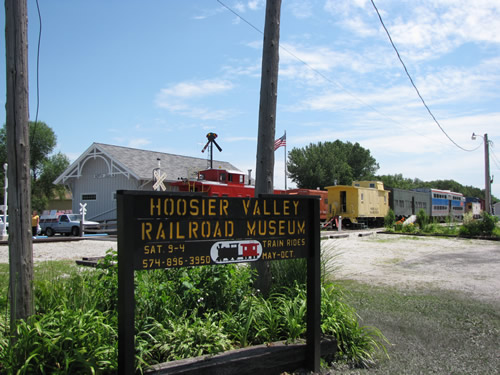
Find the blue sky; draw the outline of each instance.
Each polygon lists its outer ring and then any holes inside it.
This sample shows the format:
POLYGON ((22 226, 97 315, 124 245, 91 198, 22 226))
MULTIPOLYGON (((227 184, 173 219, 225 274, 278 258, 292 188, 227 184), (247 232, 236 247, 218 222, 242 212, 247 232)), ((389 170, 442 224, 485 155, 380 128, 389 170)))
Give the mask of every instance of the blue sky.
MULTIPOLYGON (((282 5, 276 138, 287 132, 287 151, 319 142, 340 140, 355 142, 370 150, 380 166, 378 174, 402 173, 404 177, 426 180, 453 179, 462 184, 484 188, 484 157, 482 139, 471 140, 471 133, 487 134, 492 142, 490 164, 492 175, 496 175, 491 192, 500 198, 500 5, 497 0, 375 0, 376 4, 398 50, 423 98, 446 133, 460 146, 473 152, 463 151, 451 142, 432 119, 415 92, 369 0, 284 0, 282 5)), ((242 170, 255 169, 262 47, 266 1, 220 0, 248 22, 243 21, 215 0, 154 0, 148 1, 40 0, 42 23, 39 75, 40 104, 38 118, 53 128, 58 138, 57 150, 74 160, 94 142, 99 142, 205 158, 201 152, 208 132, 216 132, 223 152, 214 151, 217 159, 229 161, 242 170)), ((30 118, 34 121, 36 110, 36 52, 39 24, 35 0, 28 0, 29 14, 30 118)), ((284 187, 284 148, 276 152, 275 187, 284 187)), ((0 116, 5 119, 5 75, 1 75, 0 116)), ((4 31, 5 12, 1 12, 0 25, 4 31)), ((5 62, 2 58, 0 67, 5 73, 5 62)))

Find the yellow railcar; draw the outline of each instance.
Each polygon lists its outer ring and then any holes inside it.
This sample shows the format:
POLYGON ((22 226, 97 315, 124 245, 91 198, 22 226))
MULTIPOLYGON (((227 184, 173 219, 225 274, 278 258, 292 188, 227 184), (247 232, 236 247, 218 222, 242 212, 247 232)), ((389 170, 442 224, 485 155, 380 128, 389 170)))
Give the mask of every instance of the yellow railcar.
POLYGON ((339 185, 326 187, 328 194, 328 218, 333 223, 335 218, 341 216, 343 225, 354 225, 365 224, 371 226, 377 225, 382 225, 384 218, 388 212, 389 208, 389 191, 384 190, 383 182, 378 181, 353 181, 352 186, 346 185, 339 185))

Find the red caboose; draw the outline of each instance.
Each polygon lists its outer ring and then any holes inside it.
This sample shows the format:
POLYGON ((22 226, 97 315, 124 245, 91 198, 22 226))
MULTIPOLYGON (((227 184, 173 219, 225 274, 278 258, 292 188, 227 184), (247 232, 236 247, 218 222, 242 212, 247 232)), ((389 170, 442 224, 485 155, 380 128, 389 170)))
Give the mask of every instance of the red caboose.
POLYGON ((257 258, 259 254, 258 253, 258 243, 244 243, 246 244, 241 244, 242 251, 242 255, 244 259, 253 258, 257 258))
POLYGON ((324 190, 305 189, 301 189, 297 188, 298 189, 290 189, 282 192, 285 194, 292 195, 305 195, 320 196, 320 221, 322 222, 326 221, 327 217, 328 197, 328 191, 324 190))
MULTIPOLYGON (((221 169, 209 169, 198 172, 198 178, 195 180, 191 180, 183 179, 169 184, 181 192, 202 192, 207 193, 208 196, 221 197, 242 197, 249 198, 255 196, 255 187, 247 182, 248 177, 243 172, 221 169)), ((274 190, 275 194, 283 193, 279 190, 274 190)))

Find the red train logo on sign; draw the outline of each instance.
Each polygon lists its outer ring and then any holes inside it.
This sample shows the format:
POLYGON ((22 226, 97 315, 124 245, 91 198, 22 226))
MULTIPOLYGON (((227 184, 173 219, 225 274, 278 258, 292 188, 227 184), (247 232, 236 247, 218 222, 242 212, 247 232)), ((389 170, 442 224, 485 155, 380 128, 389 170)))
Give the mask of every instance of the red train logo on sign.
POLYGON ((219 241, 212 245, 210 253, 211 257, 214 262, 219 264, 241 262, 255 261, 261 258, 262 252, 262 246, 258 241, 250 240, 245 241, 219 241))

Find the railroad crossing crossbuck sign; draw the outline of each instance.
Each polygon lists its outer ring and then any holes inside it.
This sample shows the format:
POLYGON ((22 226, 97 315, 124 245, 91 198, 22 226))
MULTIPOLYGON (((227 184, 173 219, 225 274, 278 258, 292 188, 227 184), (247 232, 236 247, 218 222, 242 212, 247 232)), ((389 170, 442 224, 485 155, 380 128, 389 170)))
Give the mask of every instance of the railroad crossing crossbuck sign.
POLYGON ((80 204, 80 215, 81 213, 83 217, 85 216, 87 209, 86 210, 87 203, 82 204, 81 202, 80 204))
POLYGON ((163 191, 167 190, 166 189, 166 188, 163 181, 166 179, 166 174, 161 172, 159 169, 155 169, 154 172, 154 176, 155 182, 153 186, 153 189, 156 191, 160 191, 160 189, 163 191))

